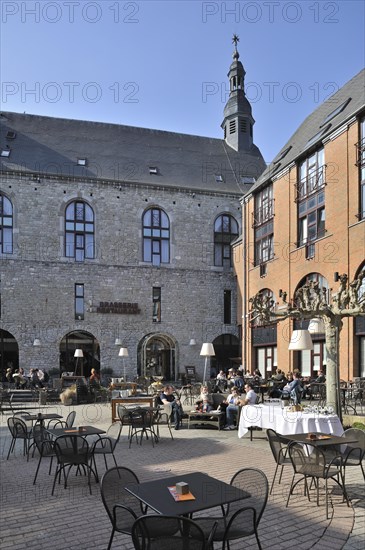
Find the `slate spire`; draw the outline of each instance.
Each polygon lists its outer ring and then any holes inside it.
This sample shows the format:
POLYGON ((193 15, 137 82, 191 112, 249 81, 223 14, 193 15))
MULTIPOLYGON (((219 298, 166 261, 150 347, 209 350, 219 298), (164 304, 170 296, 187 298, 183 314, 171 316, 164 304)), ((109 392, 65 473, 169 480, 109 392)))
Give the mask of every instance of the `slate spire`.
POLYGON ((228 74, 230 95, 224 109, 224 119, 221 125, 224 131, 224 139, 228 145, 237 151, 246 151, 250 150, 253 144, 253 127, 254 121, 252 114, 251 106, 245 95, 244 86, 245 70, 239 58, 239 53, 237 47, 239 40, 238 36, 234 33, 232 41, 234 45, 233 59, 228 74))

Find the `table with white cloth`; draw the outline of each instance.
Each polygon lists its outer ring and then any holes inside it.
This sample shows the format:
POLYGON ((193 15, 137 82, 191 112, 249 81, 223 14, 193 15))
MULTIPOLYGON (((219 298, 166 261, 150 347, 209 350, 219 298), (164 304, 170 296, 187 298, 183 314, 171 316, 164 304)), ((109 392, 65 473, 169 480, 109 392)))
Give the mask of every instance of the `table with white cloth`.
POLYGON ((238 431, 238 437, 242 438, 248 431, 252 427, 258 427, 264 429, 272 429, 281 434, 286 435, 286 434, 318 432, 341 436, 344 431, 340 420, 338 416, 334 414, 324 414, 316 412, 308 412, 300 411, 290 412, 288 407, 282 407, 281 404, 265 404, 263 405, 247 405, 242 408, 240 416, 238 431))

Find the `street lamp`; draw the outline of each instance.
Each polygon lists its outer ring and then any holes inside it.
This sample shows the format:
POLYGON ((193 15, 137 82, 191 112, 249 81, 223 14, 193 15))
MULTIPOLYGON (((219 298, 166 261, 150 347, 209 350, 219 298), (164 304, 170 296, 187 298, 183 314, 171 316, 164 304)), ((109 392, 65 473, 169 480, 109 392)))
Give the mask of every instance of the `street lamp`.
POLYGON ((122 357, 123 366, 124 374, 124 382, 126 382, 126 372, 125 361, 125 357, 127 357, 129 356, 128 349, 129 348, 121 347, 119 351, 119 352, 118 356, 122 357))
POLYGON ((215 353, 214 348, 212 343, 203 343, 200 354, 201 356, 205 356, 204 376, 203 377, 203 384, 206 384, 206 377, 207 365, 208 357, 215 356, 215 353))
MULTIPOLYGON (((74 353, 74 357, 76 358, 75 375, 77 374, 78 362, 80 357, 82 359, 84 357, 82 349, 78 349, 80 348, 76 349, 74 353)), ((81 371, 81 376, 83 376, 83 364, 81 359, 81 367, 80 373, 81 371)))

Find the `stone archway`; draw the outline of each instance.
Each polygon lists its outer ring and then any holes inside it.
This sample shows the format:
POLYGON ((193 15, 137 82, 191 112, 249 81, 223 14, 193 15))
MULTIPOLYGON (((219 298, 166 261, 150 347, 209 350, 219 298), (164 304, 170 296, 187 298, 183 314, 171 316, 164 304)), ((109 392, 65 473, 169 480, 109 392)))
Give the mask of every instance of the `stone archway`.
POLYGON ((213 340, 213 344, 215 352, 215 356, 211 358, 211 376, 215 376, 221 369, 226 370, 231 367, 238 368, 242 362, 240 355, 240 342, 236 335, 229 334, 222 334, 213 340))
POLYGON ((145 377, 162 376, 165 381, 172 381, 177 380, 178 375, 175 362, 176 350, 176 340, 167 334, 159 333, 153 333, 145 336, 138 345, 138 374, 145 377))
POLYGON ((73 331, 66 334, 60 343, 60 372, 72 372, 76 375, 81 375, 89 377, 91 369, 94 368, 100 373, 100 348, 98 340, 90 333, 83 331, 73 331), (83 352, 83 357, 78 359, 73 356, 76 349, 81 349, 83 352))

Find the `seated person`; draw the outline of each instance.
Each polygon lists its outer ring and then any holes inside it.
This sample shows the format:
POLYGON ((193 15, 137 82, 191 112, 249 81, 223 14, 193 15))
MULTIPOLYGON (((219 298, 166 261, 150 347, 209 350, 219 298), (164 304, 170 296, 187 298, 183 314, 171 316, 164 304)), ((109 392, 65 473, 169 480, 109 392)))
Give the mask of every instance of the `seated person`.
POLYGON ((25 377, 25 373, 23 368, 18 368, 20 369, 13 374, 13 379, 15 383, 15 388, 18 389, 23 389, 26 387, 27 383, 27 381, 25 377))
POLYGON ((91 374, 89 379, 90 385, 95 386, 100 386, 100 376, 98 372, 97 372, 95 368, 92 368, 91 370, 91 374))
POLYGON ((37 388, 44 388, 44 385, 38 374, 40 372, 42 372, 43 377, 44 376, 42 371, 38 371, 40 370, 38 368, 34 368, 30 370, 30 382, 32 387, 37 388))
POLYGON ((269 397, 274 398, 280 398, 281 394, 280 390, 283 389, 284 386, 287 380, 286 379, 285 375, 281 369, 277 369, 276 373, 271 378, 274 383, 274 384, 269 394, 269 397))
POLYGON ((224 371, 225 370, 220 370, 216 377, 216 382, 215 386, 213 390, 214 393, 222 393, 226 390, 227 386, 227 377, 224 371))
POLYGON ((326 378, 322 370, 318 371, 318 377, 312 380, 308 383, 304 384, 304 387, 303 398, 310 397, 312 396, 313 388, 314 384, 322 384, 326 382, 326 378))
POLYGON ((229 404, 226 410, 227 426, 223 429, 227 430, 231 430, 235 429, 234 422, 234 418, 237 414, 240 406, 253 405, 255 404, 257 399, 257 395, 254 391, 253 386, 249 381, 245 385, 246 396, 243 398, 239 396, 234 399, 233 403, 229 404))
POLYGON ((213 408, 213 400, 212 396, 209 392, 208 386, 202 386, 200 395, 199 400, 196 401, 196 410, 200 412, 210 412, 213 408))
MULTIPOLYGON (((230 393, 225 401, 222 402, 220 406, 220 410, 224 411, 226 414, 226 428, 228 429, 229 424, 228 423, 228 419, 227 412, 229 407, 230 407, 230 411, 238 410, 238 404, 240 396, 240 392, 236 386, 233 386, 230 393)), ((233 422, 230 423, 233 424, 233 422)), ((233 430, 233 425, 232 428, 233 430)))
POLYGON ((281 391, 281 398, 292 398, 295 404, 299 404, 301 399, 301 393, 303 389, 300 378, 300 372, 294 372, 292 381, 287 383, 281 391))
POLYGON ((236 380, 238 377, 238 375, 235 369, 231 368, 228 371, 227 382, 228 380, 228 386, 231 387, 235 385, 236 380))
POLYGON ((285 376, 282 370, 281 369, 277 369, 276 373, 272 376, 272 380, 274 380, 278 382, 281 382, 285 380, 285 376))
POLYGON ((160 399, 163 404, 171 406, 171 413, 174 419, 175 426, 175 430, 179 429, 182 418, 183 410, 179 399, 175 399, 175 396, 173 395, 174 389, 172 385, 166 385, 163 390, 163 391, 160 395, 160 399))

